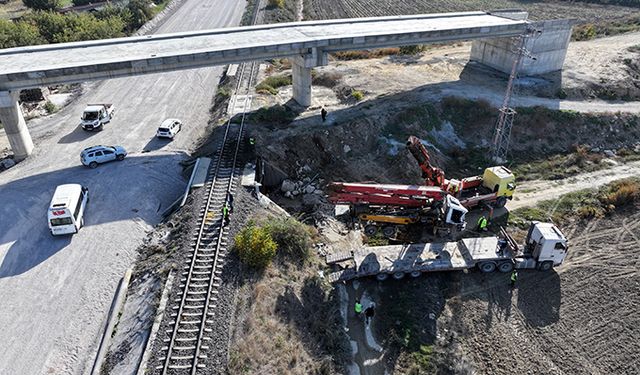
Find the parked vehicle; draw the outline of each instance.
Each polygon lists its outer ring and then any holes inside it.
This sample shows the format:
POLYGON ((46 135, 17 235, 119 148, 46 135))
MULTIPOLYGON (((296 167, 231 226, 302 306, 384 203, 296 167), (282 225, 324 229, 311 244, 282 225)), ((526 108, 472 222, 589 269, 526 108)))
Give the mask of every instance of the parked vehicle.
POLYGON ((83 149, 80 155, 82 164, 91 168, 96 168, 99 164, 116 160, 121 161, 127 156, 127 151, 121 146, 108 146, 98 145, 83 149))
POLYGON ((77 233, 80 228, 84 226, 84 211, 89 200, 87 188, 78 184, 66 184, 57 186, 55 191, 48 210, 48 223, 50 231, 52 235, 60 235, 77 233))
POLYGON ((329 255, 325 258, 328 264, 342 264, 338 271, 330 274, 328 278, 330 282, 344 281, 364 277, 372 276, 381 281, 386 279, 390 276, 395 279, 400 279, 407 275, 417 277, 424 273, 442 271, 458 271, 476 268, 485 274, 496 271, 509 273, 516 269, 535 269, 546 272, 562 264, 568 254, 568 241, 561 231, 553 224, 534 221, 530 226, 524 245, 520 245, 502 228, 500 237, 495 236, 485 237, 465 238, 455 242, 407 244, 357 248, 346 252, 329 255))
POLYGON ((113 117, 115 113, 115 107, 111 104, 89 104, 85 109, 81 118, 81 127, 85 130, 91 131, 96 130, 102 130, 104 124, 109 123, 113 117))
POLYGON ((177 133, 181 130, 182 122, 178 119, 165 119, 161 125, 158 129, 156 135, 159 138, 168 138, 173 139, 177 133))

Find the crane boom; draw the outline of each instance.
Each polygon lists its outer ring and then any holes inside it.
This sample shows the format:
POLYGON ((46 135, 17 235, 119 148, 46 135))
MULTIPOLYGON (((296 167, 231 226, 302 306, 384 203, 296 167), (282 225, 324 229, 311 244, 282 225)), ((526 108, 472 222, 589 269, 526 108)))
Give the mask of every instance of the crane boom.
POLYGON ((428 186, 432 186, 443 187, 445 184, 445 174, 443 170, 430 164, 430 156, 425 146, 421 143, 420 139, 414 136, 410 136, 406 144, 407 147, 416 160, 417 160, 422 171, 422 177, 425 178, 425 184, 428 186))

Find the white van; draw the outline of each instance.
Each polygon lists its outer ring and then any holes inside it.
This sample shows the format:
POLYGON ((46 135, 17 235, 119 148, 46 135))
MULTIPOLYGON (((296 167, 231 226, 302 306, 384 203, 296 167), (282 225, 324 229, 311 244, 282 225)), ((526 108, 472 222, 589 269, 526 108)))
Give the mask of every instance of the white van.
POLYGON ((84 225, 84 212, 88 199, 88 189, 78 184, 65 184, 57 187, 52 198, 48 212, 48 223, 52 235, 60 235, 77 233, 80 228, 84 225))

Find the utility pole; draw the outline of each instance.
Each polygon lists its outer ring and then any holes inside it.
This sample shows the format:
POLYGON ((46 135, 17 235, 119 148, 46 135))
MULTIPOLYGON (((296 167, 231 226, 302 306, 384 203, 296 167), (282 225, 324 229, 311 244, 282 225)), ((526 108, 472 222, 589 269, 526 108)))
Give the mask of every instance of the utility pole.
POLYGON ((540 30, 527 29, 522 35, 518 36, 516 41, 517 45, 516 54, 508 81, 506 92, 502 106, 499 111, 499 116, 494 131, 492 145, 492 157, 495 162, 500 163, 506 162, 507 153, 509 149, 510 136, 516 111, 511 106, 511 101, 513 94, 513 86, 523 59, 526 56, 535 60, 536 58, 532 56, 526 48, 526 42, 529 37, 535 34, 540 34, 540 30))

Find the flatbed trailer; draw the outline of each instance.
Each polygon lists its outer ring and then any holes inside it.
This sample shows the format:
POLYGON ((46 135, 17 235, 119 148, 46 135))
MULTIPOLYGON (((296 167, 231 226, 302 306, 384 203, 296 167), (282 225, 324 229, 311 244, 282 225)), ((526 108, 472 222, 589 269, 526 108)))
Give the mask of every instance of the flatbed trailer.
POLYGON ((397 245, 366 247, 346 252, 328 255, 325 262, 331 265, 342 265, 341 269, 329 275, 329 282, 346 281, 363 277, 376 277, 380 282, 388 278, 401 279, 407 275, 417 277, 426 272, 466 270, 476 268, 483 272, 488 273, 497 270, 501 272, 510 272, 514 269, 537 269, 546 271, 561 264, 567 252, 567 240, 554 224, 534 222, 530 227, 526 243, 522 250, 504 230, 502 239, 495 236, 467 238, 452 242, 397 245))

